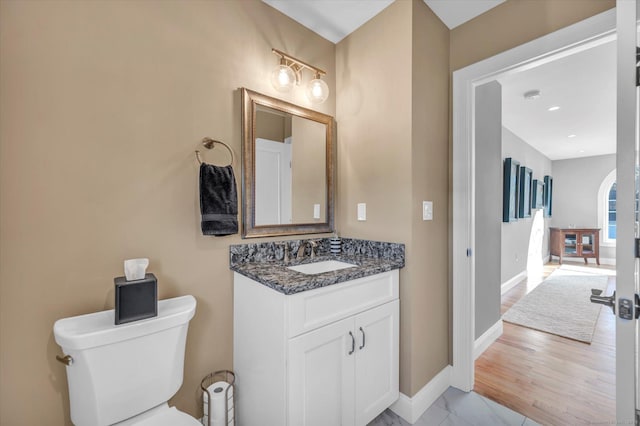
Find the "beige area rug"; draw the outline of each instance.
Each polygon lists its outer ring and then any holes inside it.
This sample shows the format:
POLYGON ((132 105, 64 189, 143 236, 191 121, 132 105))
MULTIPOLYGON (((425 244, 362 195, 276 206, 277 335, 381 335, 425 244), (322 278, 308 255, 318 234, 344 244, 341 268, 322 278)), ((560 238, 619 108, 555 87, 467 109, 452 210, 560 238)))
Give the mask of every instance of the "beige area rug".
POLYGON ((616 269, 610 269, 592 266, 587 266, 580 264, 575 264, 563 263, 558 269, 565 272, 568 271, 583 272, 592 274, 612 276, 616 276, 616 269))
POLYGON ((605 290, 608 282, 608 276, 578 271, 572 268, 559 268, 533 290, 509 309, 502 317, 504 321, 591 344, 596 324, 602 305, 590 303, 591 289, 605 290))

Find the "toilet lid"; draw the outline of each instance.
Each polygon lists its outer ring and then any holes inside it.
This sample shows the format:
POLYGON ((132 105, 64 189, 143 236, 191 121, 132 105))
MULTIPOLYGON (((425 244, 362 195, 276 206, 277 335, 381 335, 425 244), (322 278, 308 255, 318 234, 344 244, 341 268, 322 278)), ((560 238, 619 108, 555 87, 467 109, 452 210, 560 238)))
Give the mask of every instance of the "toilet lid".
POLYGON ((139 423, 136 423, 135 426, 203 426, 200 422, 191 416, 178 410, 174 407, 172 407, 167 410, 164 410, 156 415, 145 419, 139 423))

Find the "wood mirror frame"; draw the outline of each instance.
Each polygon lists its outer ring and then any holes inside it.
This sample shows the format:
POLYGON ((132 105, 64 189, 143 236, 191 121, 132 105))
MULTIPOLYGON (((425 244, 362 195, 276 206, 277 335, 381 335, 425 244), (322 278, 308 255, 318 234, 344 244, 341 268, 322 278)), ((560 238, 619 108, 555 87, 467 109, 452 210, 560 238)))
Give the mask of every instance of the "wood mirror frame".
POLYGON ((329 233, 334 231, 334 207, 335 193, 334 184, 335 162, 334 118, 331 116, 255 92, 242 87, 241 91, 242 101, 242 130, 243 146, 242 155, 243 159, 242 192, 243 209, 242 216, 242 238, 248 238, 304 234, 329 233), (265 107, 319 123, 325 126, 326 142, 325 150, 326 160, 326 204, 326 209, 324 222, 256 225, 255 216, 256 201, 255 194, 256 185, 255 178, 255 168, 256 112, 259 107, 265 107))

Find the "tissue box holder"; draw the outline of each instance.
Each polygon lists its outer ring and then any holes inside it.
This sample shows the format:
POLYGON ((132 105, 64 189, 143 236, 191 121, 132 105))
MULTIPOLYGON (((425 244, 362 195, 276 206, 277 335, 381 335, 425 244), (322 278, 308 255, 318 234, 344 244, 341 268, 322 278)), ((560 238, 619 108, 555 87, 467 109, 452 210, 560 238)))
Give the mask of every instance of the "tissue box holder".
POLYGON ((144 279, 139 280, 127 281, 125 277, 117 277, 114 279, 115 285, 115 324, 117 325, 153 317, 157 316, 157 299, 157 280, 153 273, 146 273, 144 279))

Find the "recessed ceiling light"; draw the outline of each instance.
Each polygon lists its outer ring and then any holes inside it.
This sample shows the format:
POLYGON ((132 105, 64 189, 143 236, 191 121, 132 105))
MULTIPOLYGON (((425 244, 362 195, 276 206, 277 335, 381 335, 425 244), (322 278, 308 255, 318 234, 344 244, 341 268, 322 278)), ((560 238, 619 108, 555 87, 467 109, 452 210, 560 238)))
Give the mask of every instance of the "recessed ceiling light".
POLYGON ((560 107, 558 106, 552 106, 548 108, 548 111, 556 111, 560 109, 560 107))
POLYGON ((537 99, 541 97, 541 93, 540 90, 530 90, 526 92, 523 95, 526 100, 533 100, 537 99))
POLYGON ((578 135, 572 134, 571 134, 566 137, 570 138, 574 138, 578 135))
POLYGON ((585 151, 586 150, 583 149, 579 150, 579 153, 584 153, 585 151))

